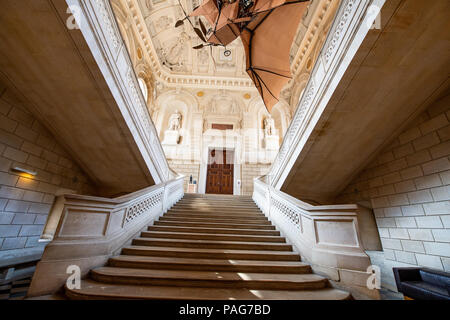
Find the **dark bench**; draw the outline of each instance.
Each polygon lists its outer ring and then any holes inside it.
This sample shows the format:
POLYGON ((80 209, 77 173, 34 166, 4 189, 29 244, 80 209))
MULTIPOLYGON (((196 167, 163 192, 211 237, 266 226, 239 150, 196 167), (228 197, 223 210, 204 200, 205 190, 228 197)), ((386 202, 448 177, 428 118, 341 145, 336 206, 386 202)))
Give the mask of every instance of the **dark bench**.
POLYGON ((398 291, 404 294, 405 298, 420 300, 450 300, 450 273, 440 271, 426 268, 393 268, 394 275, 398 291))

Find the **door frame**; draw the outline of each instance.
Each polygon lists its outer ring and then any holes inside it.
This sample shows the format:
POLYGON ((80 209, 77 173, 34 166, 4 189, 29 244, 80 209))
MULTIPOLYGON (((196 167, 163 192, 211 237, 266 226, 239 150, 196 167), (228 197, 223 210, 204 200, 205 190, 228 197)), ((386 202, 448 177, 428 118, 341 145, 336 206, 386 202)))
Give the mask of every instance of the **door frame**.
MULTIPOLYGON (((235 159, 234 154, 234 150, 220 148, 211 148, 210 150, 209 148, 208 160, 210 159, 209 156, 213 151, 222 153, 222 158, 224 154, 228 159, 232 161, 232 163, 227 163, 227 165, 232 165, 233 167, 231 174, 233 175, 232 186, 232 193, 222 193, 225 195, 230 195, 234 194, 234 163, 235 159), (230 156, 231 152, 233 157, 230 156)), ((220 193, 216 193, 212 192, 208 193, 206 192, 208 189, 208 179, 210 172, 209 168, 210 164, 208 162, 207 166, 206 179, 205 193, 210 194, 222 194, 220 193)), ((223 176, 222 171, 223 169, 224 171, 224 164, 217 164, 222 167, 221 172, 221 180, 223 176)), ((230 171, 232 170, 227 170, 230 171)))
POLYGON ((226 150, 227 152, 230 151, 234 153, 234 158, 233 183, 233 195, 241 195, 241 181, 240 177, 241 173, 241 165, 239 159, 238 148, 234 147, 229 147, 221 145, 210 144, 204 146, 202 154, 202 160, 200 166, 200 172, 198 189, 198 193, 202 194, 206 194, 207 169, 210 151, 214 149, 226 150))

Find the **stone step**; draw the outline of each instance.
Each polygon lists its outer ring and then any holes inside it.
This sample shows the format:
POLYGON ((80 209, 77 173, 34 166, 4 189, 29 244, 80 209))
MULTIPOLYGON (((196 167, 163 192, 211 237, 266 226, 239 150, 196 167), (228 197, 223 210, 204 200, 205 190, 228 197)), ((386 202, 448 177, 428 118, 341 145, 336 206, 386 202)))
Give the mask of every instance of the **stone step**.
POLYGON ((222 198, 241 199, 251 199, 252 197, 253 196, 247 195, 228 195, 216 194, 212 194, 190 193, 186 193, 185 196, 185 198, 222 198))
POLYGON ((244 215, 240 214, 222 213, 217 213, 213 212, 209 213, 182 212, 175 212, 169 211, 162 217, 173 217, 196 218, 201 218, 234 219, 257 220, 268 221, 268 218, 262 214, 248 214, 244 215))
POLYGON ((327 279, 312 273, 311 266, 301 262, 300 256, 292 251, 292 247, 259 209, 250 197, 217 196, 205 195, 187 195, 138 237, 132 240, 132 245, 122 249, 122 254, 109 259, 107 266, 91 270, 89 278, 82 281, 82 288, 78 290, 65 289, 68 297, 72 299, 210 299, 284 299, 293 299, 336 300, 351 299, 351 294, 331 288, 327 279))
POLYGON ((227 228, 244 229, 248 229, 271 230, 275 230, 275 227, 271 225, 253 224, 252 225, 235 223, 210 223, 202 222, 204 223, 196 222, 182 222, 162 221, 155 221, 153 225, 168 226, 174 226, 193 227, 197 227, 220 228, 227 228))
POLYGON ((256 219, 234 218, 228 218, 206 217, 193 217, 165 215, 165 216, 159 218, 158 221, 186 222, 202 222, 225 223, 231 223, 250 224, 271 225, 270 221, 266 219, 256 219))
POLYGON ((248 260, 280 261, 300 261, 300 256, 294 252, 284 251, 266 251, 240 250, 218 249, 193 248, 161 247, 139 246, 133 245, 122 249, 122 255, 156 256, 163 257, 189 258, 202 259, 225 259, 248 260))
POLYGON ((239 202, 226 200, 220 201, 200 201, 196 200, 194 201, 186 200, 182 200, 176 203, 178 204, 193 205, 197 205, 201 206, 203 205, 207 206, 216 205, 226 205, 239 206, 243 206, 256 207, 257 206, 255 202, 251 201, 241 201, 239 202))
POLYGON ((111 267, 102 267, 91 270, 90 276, 94 281, 117 284, 166 286, 189 287, 238 288, 244 288, 256 290, 262 290, 266 289, 275 290, 313 290, 322 289, 326 287, 328 283, 327 279, 317 275, 311 274, 283 274, 261 273, 246 273, 244 274, 233 272, 197 271, 138 269, 111 267))
POLYGON ((212 259, 204 259, 161 257, 141 256, 134 256, 120 255, 109 260, 109 266, 126 268, 173 270, 222 271, 245 272, 280 273, 311 273, 311 267, 307 264, 296 261, 272 261, 242 260, 212 259))
POLYGON ((253 208, 232 208, 228 207, 212 206, 202 206, 194 205, 190 206, 184 205, 175 205, 171 207, 171 210, 182 211, 190 211, 209 212, 211 211, 216 212, 220 212, 227 213, 231 212, 246 213, 261 213, 262 215, 262 211, 257 207, 253 208))
POLYGON ((177 206, 186 206, 207 207, 230 207, 245 208, 258 209, 257 205, 254 203, 233 203, 228 201, 218 202, 189 202, 181 201, 174 204, 177 206))
POLYGON ((201 200, 208 201, 252 201, 253 203, 253 200, 251 196, 236 196, 208 195, 204 195, 192 196, 192 194, 188 194, 186 193, 182 199, 181 201, 201 200))
POLYGON ((172 208, 166 213, 171 214, 187 214, 206 215, 229 216, 252 217, 265 217, 265 216, 262 212, 258 211, 249 211, 245 212, 234 210, 226 211, 228 210, 212 209, 206 210, 188 209, 172 208))
POLYGON ((81 281, 81 290, 65 288, 66 295, 71 299, 88 300, 96 299, 103 300, 144 299, 153 300, 235 300, 339 300, 346 300, 351 299, 351 295, 343 291, 331 288, 326 288, 319 290, 294 290, 290 291, 280 290, 258 290, 257 292, 247 289, 235 289, 188 287, 182 287, 127 285, 118 285, 102 283, 88 279, 81 281))
POLYGON ((251 242, 269 242, 286 243, 286 241, 283 237, 275 236, 265 236, 243 235, 212 234, 196 233, 185 233, 171 232, 151 231, 141 232, 141 238, 158 238, 177 239, 200 240, 207 240, 228 241, 251 242))
POLYGON ((254 208, 258 209, 258 206, 253 202, 244 203, 244 202, 239 203, 227 201, 215 202, 209 202, 189 201, 180 201, 176 203, 173 205, 182 206, 188 206, 209 207, 219 206, 226 207, 236 207, 241 208, 239 207, 246 208, 254 208))
POLYGON ((250 205, 255 205, 255 202, 252 200, 236 200, 216 199, 215 200, 209 199, 189 199, 183 198, 177 203, 197 203, 201 204, 202 203, 206 204, 225 203, 237 204, 250 205))
POLYGON ((165 214, 173 215, 176 214, 191 215, 212 216, 222 217, 220 216, 228 217, 236 217, 257 218, 261 218, 266 216, 260 212, 250 212, 244 213, 238 212, 214 211, 215 210, 207 211, 185 210, 180 210, 172 209, 165 214))
POLYGON ((255 207, 256 208, 250 207, 245 207, 221 206, 208 206, 188 205, 184 205, 176 204, 170 209, 173 210, 188 210, 202 212, 209 212, 213 211, 222 212, 227 212, 248 213, 260 213, 260 212, 259 208, 255 207))
POLYGON ((191 227, 169 226, 149 226, 147 231, 158 231, 171 232, 194 233, 210 233, 217 234, 215 233, 226 234, 251 235, 260 235, 275 236, 279 236, 280 232, 276 230, 266 230, 244 229, 240 229, 218 228, 207 228, 191 227))
POLYGON ((229 241, 198 240, 188 240, 184 239, 181 241, 178 239, 169 239, 147 238, 135 238, 132 242, 133 245, 146 246, 178 247, 185 248, 199 248, 222 249, 249 250, 262 250, 267 251, 271 250, 278 251, 292 251, 292 246, 288 244, 272 243, 247 242, 229 241))
POLYGON ((229 210, 233 209, 245 211, 249 211, 254 210, 259 211, 260 209, 255 205, 229 205, 225 203, 223 204, 207 204, 187 203, 178 203, 173 206, 174 208, 178 208, 182 207, 191 209, 192 208, 210 209, 212 210, 216 209, 229 210))
POLYGON ((223 200, 187 200, 183 199, 179 201, 178 200, 177 204, 186 204, 207 205, 221 205, 242 206, 253 206, 251 207, 257 206, 255 202, 253 201, 243 201, 223 200))

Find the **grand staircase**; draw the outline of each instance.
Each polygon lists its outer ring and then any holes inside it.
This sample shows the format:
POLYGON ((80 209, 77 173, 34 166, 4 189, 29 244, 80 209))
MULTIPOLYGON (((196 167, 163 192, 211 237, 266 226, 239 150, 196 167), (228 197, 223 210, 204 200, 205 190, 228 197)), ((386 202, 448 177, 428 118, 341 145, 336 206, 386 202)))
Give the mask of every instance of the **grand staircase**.
POLYGON ((65 288, 66 295, 71 299, 217 299, 223 300, 232 299, 293 299, 336 300, 351 299, 351 295, 346 292, 331 288, 327 279, 312 273, 310 265, 302 262, 300 257, 285 240, 271 223, 260 211, 250 197, 191 195, 187 194, 180 202, 133 241, 131 246, 122 249, 121 255, 110 258, 107 266, 91 270, 89 278, 82 281, 80 290, 65 288))

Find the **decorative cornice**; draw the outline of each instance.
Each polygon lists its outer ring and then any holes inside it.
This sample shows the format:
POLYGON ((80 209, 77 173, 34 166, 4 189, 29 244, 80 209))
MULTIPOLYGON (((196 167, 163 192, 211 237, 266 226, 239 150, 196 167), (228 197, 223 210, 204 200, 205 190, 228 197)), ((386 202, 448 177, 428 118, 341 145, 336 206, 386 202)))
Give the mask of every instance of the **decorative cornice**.
POLYGON ((180 75, 172 74, 166 70, 161 64, 151 40, 151 37, 146 26, 144 18, 139 8, 136 0, 127 0, 126 2, 130 11, 141 40, 149 56, 149 60, 156 79, 168 87, 172 87, 181 86, 186 87, 219 88, 237 90, 248 90, 254 88, 253 83, 250 78, 245 77, 239 78, 234 77, 204 76, 180 75))
MULTIPOLYGON (((221 88, 225 89, 247 91, 255 88, 253 83, 250 78, 246 77, 203 76, 199 75, 179 75, 170 73, 162 66, 154 47, 143 16, 136 0, 126 0, 129 9, 142 42, 149 56, 149 60, 156 79, 161 82, 166 86, 171 87, 179 86, 197 88, 201 87, 207 89, 209 88, 214 89, 221 88)), ((311 46, 322 21, 332 7, 331 4, 334 0, 325 0, 320 4, 320 8, 317 9, 297 52, 292 64, 292 72, 295 76, 301 69, 303 60, 306 54, 311 50, 311 46)))
POLYGON ((302 69, 302 65, 307 54, 311 49, 311 45, 313 44, 313 40, 317 33, 320 28, 322 22, 332 8, 331 3, 332 5, 333 0, 322 1, 319 5, 320 7, 316 9, 314 17, 312 18, 304 37, 303 38, 295 57, 291 65, 292 74, 297 75, 302 69))

